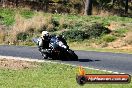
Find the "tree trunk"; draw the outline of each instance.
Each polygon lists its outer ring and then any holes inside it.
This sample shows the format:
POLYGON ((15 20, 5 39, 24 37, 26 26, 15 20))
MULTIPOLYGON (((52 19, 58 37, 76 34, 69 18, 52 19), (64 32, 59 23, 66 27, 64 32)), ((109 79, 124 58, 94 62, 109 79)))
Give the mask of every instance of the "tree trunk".
POLYGON ((2 7, 5 7, 6 0, 1 0, 2 4, 2 7))
POLYGON ((15 4, 17 8, 18 6, 18 4, 19 0, 15 0, 15 4))
POLYGON ((126 0, 125 3, 125 14, 129 13, 128 12, 128 0, 126 0))
POLYGON ((85 10, 84 15, 92 15, 92 0, 86 0, 85 5, 85 10))
POLYGON ((47 12, 48 12, 49 2, 49 0, 47 0, 43 2, 44 7, 44 11, 47 12))
POLYGON ((116 0, 111 0, 112 4, 113 6, 116 0))

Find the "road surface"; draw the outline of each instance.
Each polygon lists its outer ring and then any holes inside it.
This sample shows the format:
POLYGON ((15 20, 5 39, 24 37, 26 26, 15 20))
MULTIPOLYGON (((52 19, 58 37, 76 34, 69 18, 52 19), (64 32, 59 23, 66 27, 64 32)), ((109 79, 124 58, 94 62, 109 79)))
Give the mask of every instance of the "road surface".
MULTIPOLYGON (((67 64, 77 65, 81 65, 87 67, 98 69, 112 71, 116 72, 132 74, 132 54, 122 54, 101 52, 85 51, 75 51, 75 52, 78 56, 79 57, 79 61, 67 61, 53 60, 57 62, 69 63, 67 64)), ((4 45, 6 46, 0 46, 0 55, 3 56, 8 56, 21 57, 35 59, 42 59, 42 57, 40 53, 39 52, 36 47, 31 47, 15 46, 8 46, 4 45)))

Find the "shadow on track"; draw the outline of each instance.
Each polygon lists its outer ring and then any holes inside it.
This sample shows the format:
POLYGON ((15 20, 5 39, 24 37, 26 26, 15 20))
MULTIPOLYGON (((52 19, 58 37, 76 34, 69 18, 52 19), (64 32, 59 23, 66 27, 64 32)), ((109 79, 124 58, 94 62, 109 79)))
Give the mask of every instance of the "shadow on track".
POLYGON ((85 59, 80 59, 77 61, 82 62, 93 62, 100 61, 102 60, 97 60, 85 59))

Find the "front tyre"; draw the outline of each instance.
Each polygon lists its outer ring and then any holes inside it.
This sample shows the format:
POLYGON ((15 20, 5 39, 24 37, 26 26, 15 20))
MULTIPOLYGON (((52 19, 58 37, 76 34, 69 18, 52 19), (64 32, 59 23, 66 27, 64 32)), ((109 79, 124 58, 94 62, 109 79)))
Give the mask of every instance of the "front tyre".
POLYGON ((68 52, 71 59, 71 60, 75 61, 78 61, 78 57, 75 53, 75 52, 69 49, 68 52))
POLYGON ((48 56, 46 54, 42 54, 43 58, 44 59, 48 59, 48 56))

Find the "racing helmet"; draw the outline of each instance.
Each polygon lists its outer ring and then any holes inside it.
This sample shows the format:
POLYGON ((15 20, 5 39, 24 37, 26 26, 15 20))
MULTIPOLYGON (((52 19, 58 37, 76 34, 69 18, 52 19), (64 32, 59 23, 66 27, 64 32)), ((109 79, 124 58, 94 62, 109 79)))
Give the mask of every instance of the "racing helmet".
POLYGON ((49 36, 49 32, 47 31, 42 31, 42 37, 48 37, 49 36))

